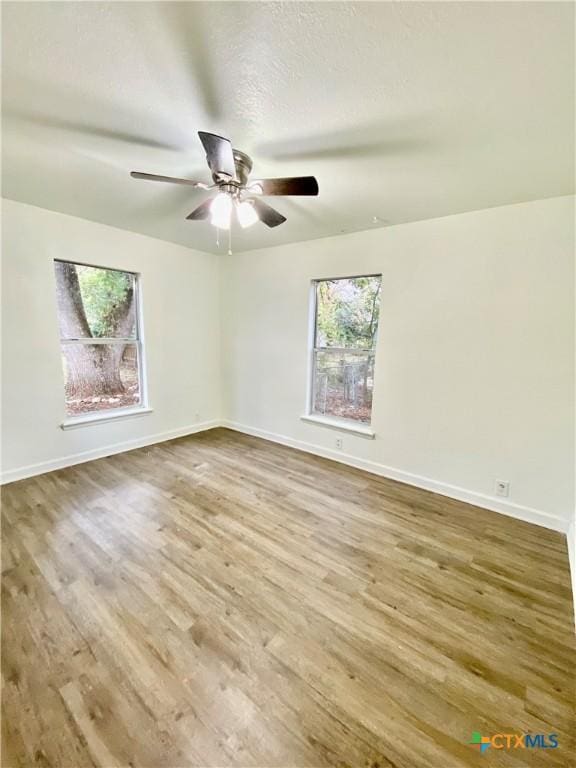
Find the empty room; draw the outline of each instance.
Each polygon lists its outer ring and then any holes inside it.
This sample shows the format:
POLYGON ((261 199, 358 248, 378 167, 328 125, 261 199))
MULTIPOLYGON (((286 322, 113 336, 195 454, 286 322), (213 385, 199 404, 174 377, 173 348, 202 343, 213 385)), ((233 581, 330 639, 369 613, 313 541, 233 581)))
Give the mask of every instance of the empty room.
POLYGON ((572 768, 576 765, 575 500, 575 6, 572 2, 27 2, 2 2, 1 612, 2 768, 572 768))

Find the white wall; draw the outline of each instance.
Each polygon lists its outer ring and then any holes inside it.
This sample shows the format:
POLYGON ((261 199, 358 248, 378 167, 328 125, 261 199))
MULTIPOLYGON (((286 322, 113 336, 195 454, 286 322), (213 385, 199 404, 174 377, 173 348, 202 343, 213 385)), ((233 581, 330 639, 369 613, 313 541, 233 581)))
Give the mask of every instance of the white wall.
POLYGON ((220 418, 219 292, 218 287, 219 257, 92 222, 5 200, 3 204, 2 297, 3 456, 2 477, 6 481, 125 448, 152 442, 177 434, 186 433, 220 418), (57 258, 141 272, 144 329, 150 406, 154 412, 136 418, 62 431, 60 425, 65 417, 63 381, 59 347, 53 262, 57 258))
POLYGON ((179 434, 224 420, 231 425, 565 531, 574 505, 573 198, 556 198, 219 258, 143 236, 10 201, 3 205, 3 481, 179 434), (59 427, 65 416, 52 259, 63 258, 141 272, 151 415, 63 432, 59 427), (309 287, 311 279, 381 271, 383 279, 373 418, 376 440, 344 434, 343 451, 335 451, 335 431, 301 421, 307 387, 309 287), (510 480, 511 494, 508 501, 493 497, 494 479, 510 480))
POLYGON ((391 476, 565 531, 574 505, 574 266, 573 197, 562 197, 233 255, 224 259, 222 276, 224 413, 230 425, 336 458, 391 476), (308 320, 311 279, 382 272, 382 302, 376 366, 373 417, 376 440, 344 434, 342 452, 335 451, 335 431, 299 420, 304 412, 308 371, 308 320), (509 501, 494 498, 495 478, 510 481, 509 501))

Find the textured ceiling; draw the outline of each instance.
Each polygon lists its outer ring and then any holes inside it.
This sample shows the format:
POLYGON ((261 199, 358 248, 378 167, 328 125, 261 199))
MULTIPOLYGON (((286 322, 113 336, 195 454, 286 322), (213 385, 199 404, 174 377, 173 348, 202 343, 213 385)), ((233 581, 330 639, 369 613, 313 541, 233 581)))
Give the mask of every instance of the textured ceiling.
POLYGON ((389 3, 153 2, 3 2, 3 193, 6 197, 209 251, 216 251, 215 231, 207 222, 187 222, 184 218, 207 194, 193 189, 131 180, 130 169, 210 180, 197 130, 229 135, 236 147, 253 155, 255 176, 317 175, 320 197, 269 199, 289 220, 275 231, 258 224, 246 231, 233 230, 233 249, 238 251, 573 192, 574 7, 571 3, 399 2, 389 3))

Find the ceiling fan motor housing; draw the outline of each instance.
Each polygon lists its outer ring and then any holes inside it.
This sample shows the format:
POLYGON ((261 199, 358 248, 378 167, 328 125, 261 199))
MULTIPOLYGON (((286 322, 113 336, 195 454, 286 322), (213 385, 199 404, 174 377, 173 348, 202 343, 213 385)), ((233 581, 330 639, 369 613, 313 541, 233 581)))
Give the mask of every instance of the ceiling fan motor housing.
POLYGON ((233 149, 233 154, 236 171, 236 175, 238 180, 242 186, 246 185, 253 165, 252 160, 248 155, 236 149, 233 149))

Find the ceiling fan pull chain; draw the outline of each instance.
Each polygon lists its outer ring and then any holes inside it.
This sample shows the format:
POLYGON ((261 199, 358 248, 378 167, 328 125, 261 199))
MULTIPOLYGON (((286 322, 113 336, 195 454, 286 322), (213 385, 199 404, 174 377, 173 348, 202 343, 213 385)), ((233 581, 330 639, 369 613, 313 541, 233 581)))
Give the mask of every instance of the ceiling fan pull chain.
POLYGON ((216 245, 218 249, 220 245, 219 240, 219 230, 216 226, 216 245))
POLYGON ((231 225, 228 231, 228 255, 232 255, 232 228, 231 225))

